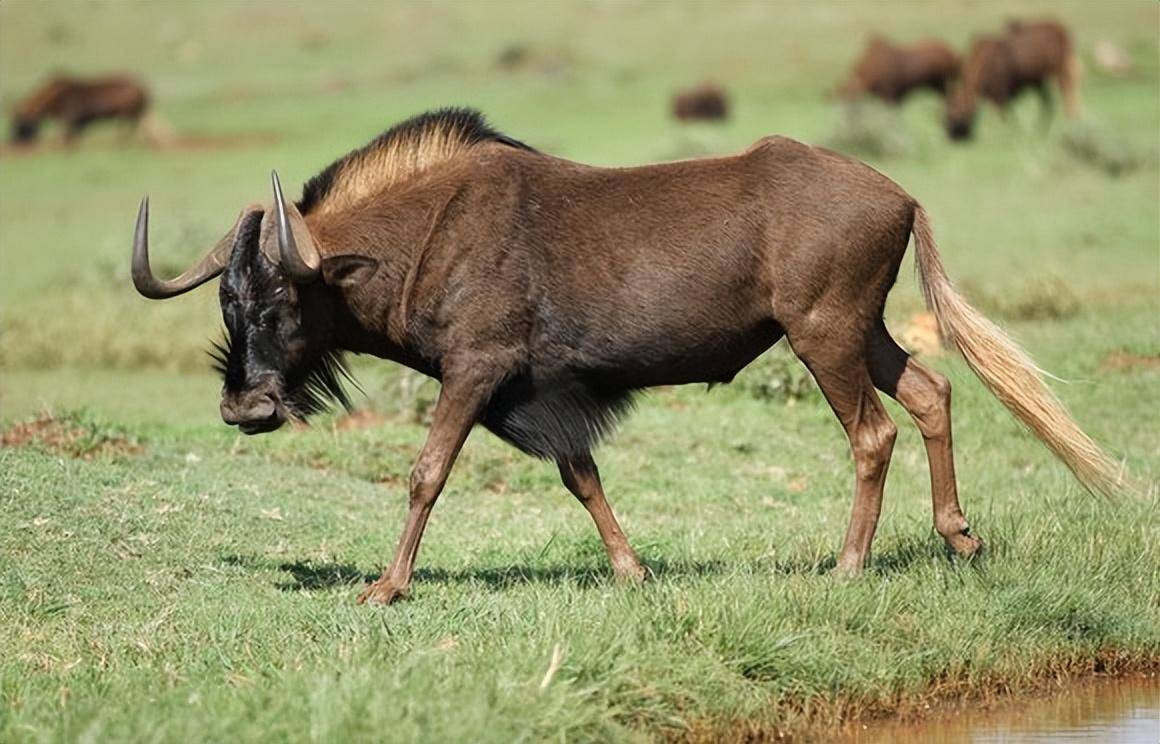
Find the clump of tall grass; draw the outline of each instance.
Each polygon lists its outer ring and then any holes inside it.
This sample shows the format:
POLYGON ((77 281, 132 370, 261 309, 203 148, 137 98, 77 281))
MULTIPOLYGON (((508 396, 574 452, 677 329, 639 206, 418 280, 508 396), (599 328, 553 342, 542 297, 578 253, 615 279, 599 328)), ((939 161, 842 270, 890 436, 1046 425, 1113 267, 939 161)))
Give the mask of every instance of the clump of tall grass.
POLYGON ((57 414, 47 410, 34 417, 12 424, 0 433, 0 447, 30 447, 85 460, 97 458, 117 458, 141 453, 142 448, 137 438, 124 429, 100 420, 86 410, 65 411, 57 414))
POLYGON ((411 423, 429 424, 440 386, 434 379, 413 370, 402 368, 394 380, 390 383, 388 392, 395 413, 411 423))
POLYGON ((1082 310, 1082 303, 1079 297, 1066 281, 1056 276, 1043 276, 1031 278, 1018 287, 996 288, 976 285, 969 281, 964 282, 965 291, 979 307, 989 315, 1008 321, 1028 321, 1061 320, 1077 316, 1082 310))
POLYGON ((908 157, 914 155, 916 149, 914 139, 907 131, 901 116, 897 110, 875 101, 858 101, 843 105, 841 116, 833 131, 822 143, 826 147, 857 157, 875 159, 908 157))
POLYGON ((207 354, 210 339, 221 322, 212 293, 192 296, 184 302, 160 303, 149 306, 129 289, 113 292, 82 285, 53 292, 50 297, 6 309, 0 320, 0 364, 9 369, 47 369, 71 366, 122 369, 163 369, 177 371, 205 370, 210 366, 207 354))
POLYGON ((1087 122, 1078 122, 1070 125, 1062 135, 1061 143, 1065 151, 1074 158, 1112 177, 1120 177, 1156 162, 1157 153, 1138 146, 1123 136, 1105 127, 1087 122))
POLYGON ((818 390, 808 371, 784 344, 779 344, 761 356, 742 371, 736 379, 736 384, 749 395, 758 400, 792 403, 809 398, 817 394, 818 390))

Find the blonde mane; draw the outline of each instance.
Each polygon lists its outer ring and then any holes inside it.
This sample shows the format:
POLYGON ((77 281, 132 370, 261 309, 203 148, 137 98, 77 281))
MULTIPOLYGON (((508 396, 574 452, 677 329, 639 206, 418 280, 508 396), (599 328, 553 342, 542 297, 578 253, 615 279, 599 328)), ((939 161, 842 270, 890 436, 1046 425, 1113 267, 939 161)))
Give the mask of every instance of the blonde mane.
POLYGON ((346 155, 306 183, 299 206, 303 214, 333 212, 346 208, 393 185, 404 182, 440 163, 452 160, 483 142, 497 142, 521 149, 530 149, 526 145, 503 135, 490 128, 480 113, 474 110, 450 108, 426 113, 407 120, 393 127, 363 147, 346 155))

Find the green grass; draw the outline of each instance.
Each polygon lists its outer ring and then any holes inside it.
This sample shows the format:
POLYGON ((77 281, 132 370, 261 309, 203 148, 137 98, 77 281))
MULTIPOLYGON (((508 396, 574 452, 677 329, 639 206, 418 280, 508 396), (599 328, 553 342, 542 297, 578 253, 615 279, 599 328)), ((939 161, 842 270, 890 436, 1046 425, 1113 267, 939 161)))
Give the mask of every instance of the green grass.
MULTIPOLYGON (((0 4, 0 98, 8 106, 50 68, 140 70, 156 88, 161 112, 180 134, 217 140, 218 148, 154 151, 99 130, 72 152, 5 153, 0 160, 0 421, 6 429, 49 408, 74 436, 64 444, 48 435, 0 449, 0 740, 705 739, 747 733, 819 731, 853 717, 917 712, 939 700, 1025 690, 1074 675, 1160 666, 1160 523, 1156 490, 1160 434, 1160 191, 1156 154, 1160 109, 1156 4, 955 3, 947 0, 884 12, 880 6, 738 3, 379 4, 0 4), (1014 332, 1044 367, 1068 382, 1054 385, 1083 425, 1147 485, 1143 496, 1109 503, 1088 496, 951 355, 929 360, 953 381, 956 454, 964 508, 989 550, 971 564, 949 558, 932 528, 922 441, 899 407, 887 404, 900 429, 873 560, 864 577, 842 581, 828 575, 849 514, 852 467, 840 426, 792 360, 776 350, 727 387, 654 391, 597 456, 612 503, 654 579, 638 589, 614 584, 593 525, 546 464, 523 457, 480 430, 469 441, 431 520, 410 600, 384 609, 355 606, 357 589, 387 561, 405 512, 407 470, 423 439, 422 412, 435 384, 404 397, 392 365, 365 359, 356 364, 376 426, 344 430, 331 415, 308 430, 244 439, 222 425, 204 350, 221 323, 213 290, 158 304, 137 298, 126 276, 129 235, 138 197, 151 193, 155 260, 167 272, 192 259, 227 229, 243 204, 265 199, 269 167, 298 182, 396 120, 436 104, 480 105, 502 129, 543 149, 594 163, 623 164, 737 149, 772 131, 819 143, 832 139, 842 114, 820 94, 840 78, 868 28, 888 26, 899 39, 944 32, 955 45, 1017 13, 1055 15, 1074 26, 1085 62, 1085 127, 1039 131, 1035 101, 1021 101, 1009 123, 985 111, 975 144, 952 147, 939 133, 935 99, 922 96, 885 124, 905 131, 906 151, 870 161, 926 204, 950 272, 979 306, 1014 332), (670 89, 709 76, 729 85, 737 115, 722 127, 679 127, 666 117, 670 89), (1103 78, 1086 54, 1104 36, 1131 51, 1137 69, 1126 79, 1103 78), (529 45, 527 68, 501 72, 494 58, 511 43, 529 45), (1105 167, 1130 155, 1131 169, 1105 167)), ((908 268, 886 312, 896 328, 922 307, 908 268)))

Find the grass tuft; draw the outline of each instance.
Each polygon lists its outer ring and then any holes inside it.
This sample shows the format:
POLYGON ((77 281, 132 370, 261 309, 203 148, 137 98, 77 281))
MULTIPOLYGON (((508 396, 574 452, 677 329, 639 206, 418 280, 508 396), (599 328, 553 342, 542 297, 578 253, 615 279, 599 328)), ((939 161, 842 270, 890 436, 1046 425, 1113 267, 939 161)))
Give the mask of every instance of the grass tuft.
POLYGON ((1011 288, 993 288, 968 281, 964 283, 964 291, 979 308, 989 316, 1006 321, 1057 321, 1069 319, 1080 315, 1083 310, 1083 302, 1069 283, 1057 276, 1035 276, 1011 288))
POLYGON ((873 159, 907 158, 915 156, 917 150, 913 137, 908 132, 900 110, 872 100, 860 100, 843 105, 841 116, 831 132, 822 142, 825 146, 855 157, 873 159))
POLYGON ((1124 176, 1142 168, 1154 166, 1157 161, 1157 151, 1139 146, 1129 139, 1107 127, 1082 121, 1069 124, 1060 141, 1065 151, 1075 159, 1113 178, 1124 176))
POLYGON ((791 351, 784 344, 775 347, 762 355, 742 371, 735 380, 735 384, 755 400, 793 403, 818 396, 819 391, 809 372, 791 351))
POLYGON ((98 421, 89 411, 81 410, 55 414, 47 411, 31 419, 11 424, 0 433, 0 447, 18 448, 31 447, 88 461, 97 458, 122 458, 141 454, 145 450, 138 439, 122 427, 98 421))

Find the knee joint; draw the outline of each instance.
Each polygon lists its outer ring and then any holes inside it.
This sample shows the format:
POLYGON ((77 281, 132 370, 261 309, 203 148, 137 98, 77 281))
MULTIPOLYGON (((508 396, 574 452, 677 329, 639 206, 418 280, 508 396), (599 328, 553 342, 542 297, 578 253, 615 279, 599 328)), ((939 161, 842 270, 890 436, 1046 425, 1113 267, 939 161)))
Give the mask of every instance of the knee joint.
POLYGON ((951 385, 948 379, 940 375, 932 375, 932 391, 927 404, 917 418, 924 437, 929 438, 941 438, 947 436, 950 430, 951 390, 951 385))
POLYGON ((897 435, 897 427, 888 419, 877 426, 863 428, 853 445, 857 474, 860 479, 868 480, 879 478, 888 465, 897 435))
POLYGON ((420 461, 413 468, 410 475, 409 486, 410 501, 412 505, 429 505, 435 501, 442 486, 442 480, 437 472, 424 462, 420 461))

